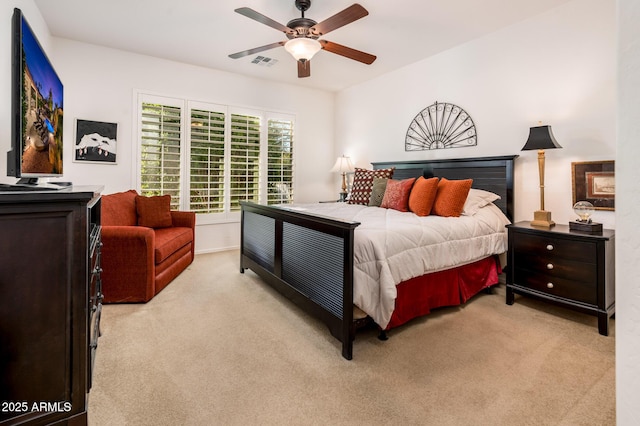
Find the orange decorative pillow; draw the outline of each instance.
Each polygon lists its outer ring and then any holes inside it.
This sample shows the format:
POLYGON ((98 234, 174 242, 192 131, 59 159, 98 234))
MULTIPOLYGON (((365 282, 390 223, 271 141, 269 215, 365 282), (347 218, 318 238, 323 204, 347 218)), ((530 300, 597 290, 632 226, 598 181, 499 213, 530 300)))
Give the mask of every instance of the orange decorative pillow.
POLYGON ((410 179, 398 180, 388 179, 384 195, 380 207, 394 209, 403 212, 408 212, 408 202, 411 189, 416 179, 417 178, 408 178, 410 179))
POLYGON ((435 177, 427 179, 421 176, 415 182, 411 190, 408 203, 409 210, 419 216, 426 216, 430 215, 437 193, 439 179, 435 177))
POLYGON ((465 202, 473 181, 472 179, 456 180, 448 180, 445 178, 441 178, 439 182, 435 200, 432 209, 432 214, 447 217, 457 217, 461 215, 465 202))
POLYGON ((153 228, 162 228, 172 226, 172 219, 170 209, 171 195, 164 195, 162 196, 154 196, 150 197, 140 196, 136 196, 136 210, 138 218, 138 226, 141 226, 153 228))

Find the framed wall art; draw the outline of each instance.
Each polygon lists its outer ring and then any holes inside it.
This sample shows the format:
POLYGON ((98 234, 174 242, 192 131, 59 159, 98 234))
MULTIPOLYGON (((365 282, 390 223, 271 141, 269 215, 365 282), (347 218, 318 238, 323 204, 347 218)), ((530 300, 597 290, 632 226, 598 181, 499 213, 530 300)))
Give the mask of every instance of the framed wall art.
POLYGON ((615 161, 609 160, 606 161, 572 162, 572 181, 573 203, 580 201, 588 201, 598 210, 615 210, 615 161))
POLYGON ((76 119, 76 135, 75 142, 74 161, 79 162, 91 162, 107 164, 117 164, 117 123, 104 122, 76 119))

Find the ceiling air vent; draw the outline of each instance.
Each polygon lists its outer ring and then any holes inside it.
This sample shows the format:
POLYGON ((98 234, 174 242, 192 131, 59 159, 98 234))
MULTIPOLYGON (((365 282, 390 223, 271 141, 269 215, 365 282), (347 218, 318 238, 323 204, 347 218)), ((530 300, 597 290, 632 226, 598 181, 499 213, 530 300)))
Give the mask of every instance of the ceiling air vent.
POLYGON ((257 57, 253 59, 251 63, 259 65, 259 66, 263 66, 270 67, 274 65, 279 61, 277 60, 272 58, 261 56, 255 56, 257 57))

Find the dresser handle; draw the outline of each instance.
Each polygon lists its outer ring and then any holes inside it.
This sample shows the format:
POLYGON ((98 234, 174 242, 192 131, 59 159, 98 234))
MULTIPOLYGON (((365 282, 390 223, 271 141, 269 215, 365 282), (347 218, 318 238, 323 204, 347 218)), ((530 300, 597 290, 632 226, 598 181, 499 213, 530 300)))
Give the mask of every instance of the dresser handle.
POLYGON ((552 250, 554 249, 553 245, 550 244, 546 246, 547 250, 551 251, 552 250))
POLYGON ((547 288, 551 289, 555 287, 554 286, 553 283, 549 282, 548 284, 547 282, 547 288))
POLYGON ((554 267, 554 265, 550 263, 546 265, 546 266, 548 270, 552 270, 554 267))

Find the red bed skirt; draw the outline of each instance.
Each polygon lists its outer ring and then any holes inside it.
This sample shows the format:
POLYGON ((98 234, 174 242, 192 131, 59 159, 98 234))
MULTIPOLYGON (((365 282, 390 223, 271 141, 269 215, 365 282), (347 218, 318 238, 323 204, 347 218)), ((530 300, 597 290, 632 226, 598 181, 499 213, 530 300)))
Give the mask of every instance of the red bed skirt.
POLYGON ((395 308, 390 321, 386 329, 388 330, 403 324, 413 319, 430 313, 431 309, 446 306, 456 306, 466 302, 470 298, 482 290, 499 282, 498 276, 501 272, 498 256, 492 256, 473 263, 447 270, 424 275, 397 284, 397 297, 395 303, 395 308))

